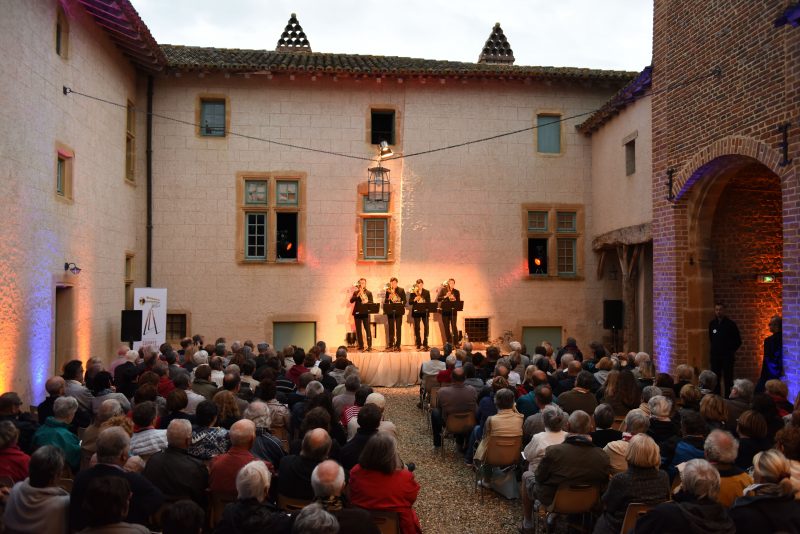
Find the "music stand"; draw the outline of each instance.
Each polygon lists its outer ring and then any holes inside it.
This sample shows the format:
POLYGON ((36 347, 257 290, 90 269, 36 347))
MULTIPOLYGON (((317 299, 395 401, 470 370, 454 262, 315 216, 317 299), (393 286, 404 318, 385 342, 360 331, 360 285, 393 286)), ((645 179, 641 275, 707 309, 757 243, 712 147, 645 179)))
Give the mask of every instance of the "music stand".
POLYGON ((370 303, 356 302, 354 308, 355 314, 360 315, 367 315, 372 314, 379 313, 380 309, 380 305, 377 303, 370 303))
POLYGON ((384 314, 395 319, 398 315, 402 317, 405 313, 405 304, 401 302, 399 303, 384 303, 383 308, 384 314))
POLYGON ((438 310, 439 304, 435 302, 431 303, 423 302, 419 303, 415 302, 412 307, 412 312, 418 314, 426 313, 424 314, 434 313, 438 310))
POLYGON ((441 306, 441 313, 451 313, 454 311, 463 311, 464 301, 457 301, 443 300, 440 302, 441 306))

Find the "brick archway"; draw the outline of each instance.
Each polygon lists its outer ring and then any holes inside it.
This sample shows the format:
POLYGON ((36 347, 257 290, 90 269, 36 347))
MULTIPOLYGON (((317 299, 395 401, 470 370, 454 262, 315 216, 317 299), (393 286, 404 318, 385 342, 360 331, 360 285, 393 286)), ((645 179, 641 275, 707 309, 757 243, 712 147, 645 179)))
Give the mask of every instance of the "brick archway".
POLYGON ((787 170, 778 165, 780 159, 775 151, 761 143, 743 138, 727 138, 708 147, 694 156, 677 177, 678 202, 685 207, 686 253, 682 274, 686 282, 686 300, 682 311, 686 346, 691 363, 702 368, 707 367, 708 347, 707 326, 712 314, 715 301, 722 300, 729 304, 729 315, 739 324, 744 343, 737 356, 736 376, 754 378, 760 370, 760 342, 767 333, 766 326, 770 315, 781 312, 782 296, 780 276, 772 286, 757 283, 758 274, 780 274, 782 270, 783 219, 782 212, 782 192, 786 178, 780 175, 787 170))

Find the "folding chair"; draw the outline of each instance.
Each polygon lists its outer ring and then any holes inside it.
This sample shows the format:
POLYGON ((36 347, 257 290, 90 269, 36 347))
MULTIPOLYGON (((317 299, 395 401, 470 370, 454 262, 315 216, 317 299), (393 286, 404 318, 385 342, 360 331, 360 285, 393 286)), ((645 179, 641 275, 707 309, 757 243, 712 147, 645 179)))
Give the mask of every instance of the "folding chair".
MULTIPOLYGON (((546 507, 544 516, 546 533, 550 531, 550 527, 548 519, 552 514, 571 515, 581 515, 581 526, 584 522, 583 519, 586 514, 591 514, 595 508, 600 498, 601 491, 599 486, 588 484, 567 484, 559 485, 552 503, 546 507)), ((542 514, 535 514, 537 522, 542 518, 542 514)), ((537 532, 539 531, 537 524, 537 532)))
POLYGON ((428 402, 424 406, 428 427, 432 432, 432 426, 430 416, 432 410, 438 407, 438 394, 442 387, 437 385, 431 388, 428 393, 428 402))
POLYGON ((476 420, 474 411, 468 411, 449 414, 446 419, 441 435, 442 441, 442 456, 446 456, 446 448, 444 444, 444 439, 452 439, 455 445, 455 435, 466 435, 476 426, 476 420))
POLYGON ((493 468, 496 467, 503 469, 513 468, 519 465, 521 459, 520 452, 522 449, 522 436, 510 437, 491 436, 487 438, 485 435, 483 439, 488 439, 486 456, 482 464, 478 465, 478 461, 475 461, 475 483, 476 489, 480 491, 481 503, 483 500, 483 487, 479 482, 482 470, 484 471, 488 470, 490 475, 493 468))
POLYGON ((312 503, 314 501, 287 497, 283 495, 279 494, 277 500, 277 504, 280 509, 289 512, 296 512, 302 510, 306 506, 312 503))
POLYGON ((209 525, 212 531, 218 524, 222 518, 225 506, 230 503, 235 502, 239 495, 235 493, 220 493, 210 492, 209 521, 209 525))
POLYGON ((273 426, 270 428, 270 432, 281 441, 282 448, 287 454, 289 451, 289 433, 285 426, 273 426))
POLYGON ((369 510, 373 522, 378 528, 382 534, 400 534, 401 530, 400 529, 399 514, 396 512, 387 511, 369 510))
POLYGON ((637 520, 648 513, 655 506, 641 503, 630 503, 627 508, 621 529, 621 534, 625 534, 635 527, 637 520))

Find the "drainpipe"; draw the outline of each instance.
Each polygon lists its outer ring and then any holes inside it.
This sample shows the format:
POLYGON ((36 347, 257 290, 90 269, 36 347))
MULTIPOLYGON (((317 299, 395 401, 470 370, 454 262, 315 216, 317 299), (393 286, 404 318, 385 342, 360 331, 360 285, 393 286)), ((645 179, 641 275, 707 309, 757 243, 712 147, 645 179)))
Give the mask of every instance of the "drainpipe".
POLYGON ((152 135, 153 123, 152 119, 153 107, 153 94, 154 78, 150 74, 147 79, 147 105, 146 128, 146 287, 152 287, 152 201, 152 135))

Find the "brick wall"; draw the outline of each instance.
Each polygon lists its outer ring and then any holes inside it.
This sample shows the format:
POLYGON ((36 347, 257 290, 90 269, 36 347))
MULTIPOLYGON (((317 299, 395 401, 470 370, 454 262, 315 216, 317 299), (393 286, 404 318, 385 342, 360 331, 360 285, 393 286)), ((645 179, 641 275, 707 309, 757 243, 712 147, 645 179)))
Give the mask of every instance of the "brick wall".
MULTIPOLYGON (((655 350, 661 369, 670 369, 685 360, 702 363, 707 355, 691 351, 692 327, 707 320, 707 309, 689 306, 693 292, 708 292, 693 274, 696 245, 692 240, 703 201, 700 193, 721 170, 713 167, 724 156, 739 155, 731 164, 759 162, 762 170, 771 171, 781 179, 783 226, 783 272, 782 277, 785 356, 791 389, 796 392, 800 383, 800 371, 797 367, 800 326, 797 273, 798 263, 798 194, 794 165, 780 166, 778 125, 798 116, 800 30, 789 27, 774 28, 774 22, 785 8, 785 2, 742 0, 726 2, 656 0, 654 8, 653 85, 653 186, 654 296, 655 350), (678 89, 660 93, 673 84, 707 74, 719 66, 722 75, 708 78, 678 89), (675 168, 677 202, 668 202, 667 174, 668 168, 675 168)), ((799 157, 800 130, 795 126, 790 131, 790 157, 799 157)), ((762 323, 751 327, 761 329, 762 323)))

